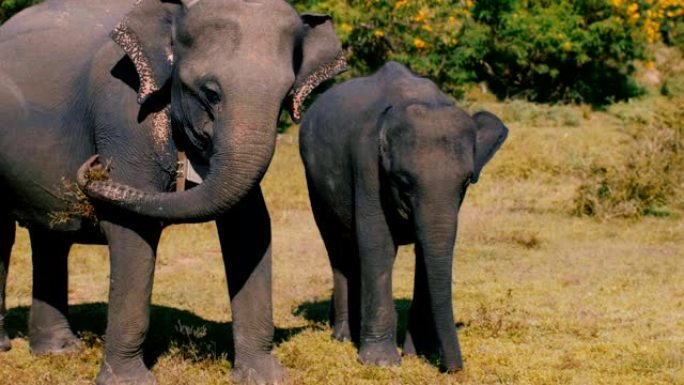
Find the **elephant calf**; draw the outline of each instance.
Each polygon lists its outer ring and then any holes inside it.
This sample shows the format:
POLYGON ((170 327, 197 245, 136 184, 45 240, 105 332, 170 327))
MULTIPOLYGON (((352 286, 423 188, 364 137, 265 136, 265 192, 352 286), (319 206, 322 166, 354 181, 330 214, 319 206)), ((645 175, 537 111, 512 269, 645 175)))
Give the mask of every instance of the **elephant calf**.
POLYGON ((415 286, 404 350, 405 354, 440 355, 442 368, 453 372, 463 367, 452 308, 452 261, 459 209, 469 184, 477 181, 482 169, 506 139, 508 130, 498 118, 486 111, 470 116, 459 108, 429 80, 416 76, 399 63, 389 62, 372 76, 353 79, 334 87, 317 99, 302 121, 300 132, 301 156, 304 162, 312 208, 332 265, 334 284, 332 317, 333 337, 339 340, 351 339, 356 314, 360 315, 359 356, 361 362, 385 366, 399 363, 400 357, 396 348, 396 317, 392 295, 391 272, 398 246, 415 242, 416 258, 415 286))

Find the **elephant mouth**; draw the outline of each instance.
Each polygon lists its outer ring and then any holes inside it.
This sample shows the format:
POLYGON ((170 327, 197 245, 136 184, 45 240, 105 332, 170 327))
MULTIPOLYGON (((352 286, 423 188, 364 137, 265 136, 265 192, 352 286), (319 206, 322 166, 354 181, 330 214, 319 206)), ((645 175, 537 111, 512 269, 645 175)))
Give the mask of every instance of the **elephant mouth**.
POLYGON ((289 106, 293 120, 298 124, 301 120, 303 103, 315 88, 319 86, 323 82, 344 71, 349 67, 344 54, 341 50, 334 59, 328 63, 321 66, 316 70, 306 76, 302 83, 296 84, 289 96, 290 105, 289 106))

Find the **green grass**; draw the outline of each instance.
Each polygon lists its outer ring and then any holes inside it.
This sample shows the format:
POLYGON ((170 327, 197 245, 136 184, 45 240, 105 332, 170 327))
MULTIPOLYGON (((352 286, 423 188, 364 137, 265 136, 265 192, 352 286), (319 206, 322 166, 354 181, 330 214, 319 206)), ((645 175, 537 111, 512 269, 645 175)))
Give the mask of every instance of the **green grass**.
MULTIPOLYGON (((485 170, 479 183, 472 186, 461 213, 453 283, 453 300, 466 369, 458 374, 443 374, 423 359, 405 358, 401 367, 386 369, 358 365, 354 345, 332 341, 326 318, 332 284, 330 268, 309 207, 302 166, 299 161, 295 128, 280 136, 276 156, 263 184, 273 221, 275 323, 277 327, 275 352, 286 367, 292 384, 684 384, 684 223, 681 206, 673 203, 670 216, 602 220, 572 215, 574 198, 590 164, 607 158, 620 160, 629 135, 622 120, 613 112, 596 112, 577 107, 545 107, 520 102, 498 103, 488 101, 468 103, 469 109, 488 108, 502 116, 511 129, 509 139, 485 170)), ((173 226, 163 233, 156 273, 147 359, 161 384, 228 384, 232 357, 230 312, 219 246, 213 223, 173 226)), ((108 281, 108 261, 106 247, 76 246, 70 259, 70 299, 73 324, 88 348, 78 356, 35 358, 28 354, 25 325, 31 293, 31 268, 27 233, 21 229, 13 253, 8 287, 9 323, 13 336, 13 350, 0 356, 0 384, 90 384, 99 369, 108 281)), ((394 272, 394 293, 402 326, 412 292, 413 262, 411 247, 401 248, 394 272)))

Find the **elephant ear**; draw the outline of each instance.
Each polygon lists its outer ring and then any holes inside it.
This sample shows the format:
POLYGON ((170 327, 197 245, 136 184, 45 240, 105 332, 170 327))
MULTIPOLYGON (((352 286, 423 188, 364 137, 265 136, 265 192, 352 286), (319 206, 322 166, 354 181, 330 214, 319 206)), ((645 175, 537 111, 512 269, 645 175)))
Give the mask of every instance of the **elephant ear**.
POLYGON ((347 69, 347 63, 340 43, 335 33, 332 19, 329 15, 315 14, 300 14, 304 27, 304 32, 301 42, 301 57, 297 67, 297 73, 294 85, 290 95, 290 113, 295 122, 300 122, 303 103, 313 90, 324 81, 347 69))
POLYGON ((389 105, 383 110, 378 119, 377 127, 379 127, 378 134, 379 155, 382 167, 385 170, 390 170, 391 166, 391 161, 390 146, 388 137, 391 124, 390 120, 391 111, 393 111, 393 106, 389 105))
POLYGON ((138 0, 133 8, 119 23, 109 36, 121 47, 134 64, 139 77, 140 83, 138 91, 138 103, 142 104, 155 92, 161 88, 171 75, 173 65, 172 32, 175 14, 180 10, 181 1, 143 0, 138 0))
POLYGON ((477 126, 475 153, 475 168, 470 183, 477 183, 482 169, 486 163, 490 160, 506 139, 508 135, 508 129, 497 116, 485 111, 481 111, 476 113, 473 118, 477 126))

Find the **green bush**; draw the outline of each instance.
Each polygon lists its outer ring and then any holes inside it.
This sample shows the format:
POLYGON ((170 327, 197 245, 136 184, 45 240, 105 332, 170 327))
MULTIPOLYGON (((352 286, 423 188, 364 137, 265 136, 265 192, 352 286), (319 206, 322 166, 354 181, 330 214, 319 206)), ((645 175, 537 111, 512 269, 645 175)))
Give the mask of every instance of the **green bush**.
POLYGON ((500 96, 524 95, 531 100, 545 102, 553 101, 582 102, 593 104, 605 104, 637 95, 639 90, 632 77, 635 70, 634 59, 645 59, 645 39, 622 21, 607 3, 596 1, 510 1, 507 9, 499 10, 497 4, 490 7, 499 12, 491 11, 486 2, 477 2, 472 13, 476 23, 485 23, 490 26, 489 49, 478 58, 483 65, 473 68, 481 79, 486 80, 494 92, 500 96), (498 15, 495 19, 490 15, 498 15))
MULTIPOLYGON (((300 10, 324 12, 334 14, 339 36, 348 52, 351 70, 340 79, 371 73, 389 59, 400 61, 416 72, 435 80, 446 92, 460 97, 468 85, 478 82, 485 84, 500 98, 521 96, 533 101, 548 102, 574 102, 601 105, 638 95, 640 91, 634 80, 635 60, 648 59, 647 45, 661 39, 672 46, 684 47, 684 1, 680 0, 445 0, 292 0, 293 4, 300 10)), ((23 8, 42 0, 0 0, 0 23, 23 8)))
POLYGON ((670 212, 668 205, 680 205, 684 198, 682 187, 684 183, 684 127, 681 123, 684 118, 684 97, 664 102, 657 99, 644 111, 634 111, 635 107, 628 103, 615 105, 609 110, 630 129, 628 142, 624 146, 622 156, 611 163, 606 159, 592 166, 587 172, 575 195, 575 214, 590 216, 606 219, 613 217, 638 217, 644 215, 666 215, 670 212))
POLYGON ((34 4, 40 3, 43 0, 0 0, 0 24, 2 23, 18 12, 27 7, 34 4))
POLYGON ((397 60, 407 65, 413 70, 436 81, 446 91, 456 96, 461 95, 466 86, 475 82, 484 82, 500 98, 521 96, 533 101, 548 102, 572 102, 602 105, 639 95, 641 91, 634 80, 635 61, 649 59, 648 44, 662 36, 674 44, 679 41, 683 8, 682 1, 650 0, 623 2, 619 0, 398 0, 381 1, 373 0, 302 0, 293 2, 301 9, 334 13, 340 35, 347 50, 352 69, 350 75, 368 74, 388 60, 397 60))

